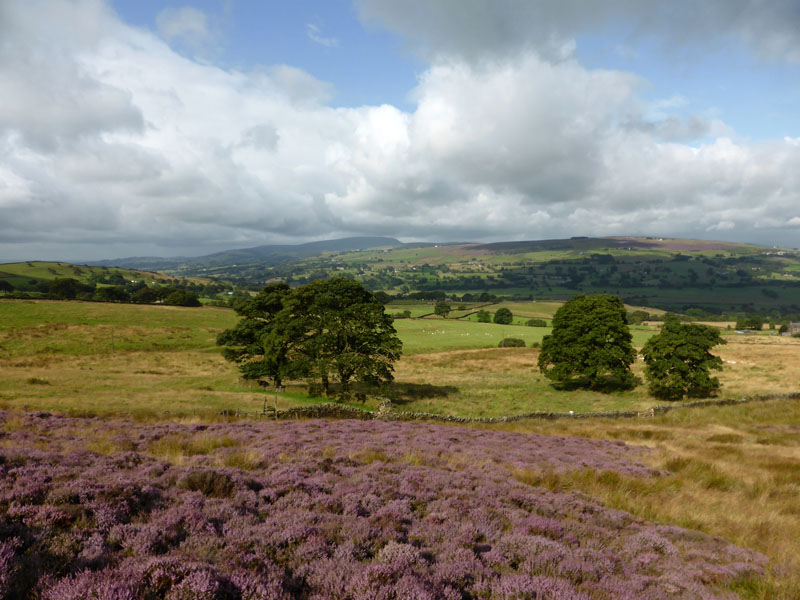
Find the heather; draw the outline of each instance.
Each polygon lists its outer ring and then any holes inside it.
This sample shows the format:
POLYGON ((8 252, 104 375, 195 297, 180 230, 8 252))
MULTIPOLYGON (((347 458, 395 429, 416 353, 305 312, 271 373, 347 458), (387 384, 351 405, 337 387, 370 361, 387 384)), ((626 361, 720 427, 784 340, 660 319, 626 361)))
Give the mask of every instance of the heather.
POLYGON ((672 526, 656 524, 601 505, 585 495, 524 484, 514 474, 536 470, 557 474, 582 469, 646 480, 663 476, 639 463, 642 451, 615 442, 383 422, 339 421, 252 422, 211 425, 151 424, 57 417, 44 413, 0 413, 4 424, 0 445, 0 596, 17 599, 34 595, 46 600, 151 598, 266 599, 292 598, 613 599, 734 598, 724 590, 736 581, 761 576, 765 558, 714 537, 672 526))

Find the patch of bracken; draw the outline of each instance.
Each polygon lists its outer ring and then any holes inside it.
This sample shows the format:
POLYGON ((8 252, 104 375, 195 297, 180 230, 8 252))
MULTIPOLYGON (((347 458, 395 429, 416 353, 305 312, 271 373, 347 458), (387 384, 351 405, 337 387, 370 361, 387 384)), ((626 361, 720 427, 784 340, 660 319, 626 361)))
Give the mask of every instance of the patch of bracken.
POLYGON ((582 495, 526 485, 514 479, 515 470, 599 469, 643 477, 660 476, 635 461, 640 451, 616 443, 375 421, 249 422, 210 426, 154 425, 29 415, 5 435, 0 453, 0 597, 69 600, 91 598, 247 600, 266 599, 526 599, 642 599, 735 598, 722 590, 728 582, 763 574, 765 557, 700 533, 649 522, 603 506, 582 495), (119 448, 149 448, 156 439, 171 436, 228 436, 259 458, 259 468, 246 470, 220 466, 229 449, 221 448, 169 464, 143 452, 125 450, 114 456, 87 451, 82 445, 97 437, 117 440, 119 448))

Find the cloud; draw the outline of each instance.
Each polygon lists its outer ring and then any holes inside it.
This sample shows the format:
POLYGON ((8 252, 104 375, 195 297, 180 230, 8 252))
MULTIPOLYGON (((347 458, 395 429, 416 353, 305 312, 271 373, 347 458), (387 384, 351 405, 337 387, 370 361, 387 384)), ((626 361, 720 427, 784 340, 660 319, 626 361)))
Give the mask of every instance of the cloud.
POLYGON ((141 131, 144 122, 141 113, 133 104, 130 93, 105 82, 93 72, 90 65, 84 60, 83 53, 97 48, 106 31, 115 31, 114 18, 101 2, 86 0, 69 3, 32 0, 28 3, 1 3, 0 10, 0 65, 2 72, 2 101, 0 105, 0 132, 19 137, 24 144, 38 151, 54 151, 57 147, 73 145, 82 138, 117 131, 141 131), (64 22, 74 23, 75 27, 63 27, 64 22))
POLYGON ((714 46, 726 37, 736 42, 743 41, 760 57, 800 64, 800 13, 796 0, 707 0, 699 4, 691 0, 674 0, 670 2, 642 2, 638 0, 605 0, 593 3, 588 10, 585 0, 495 0, 491 2, 476 0, 410 0, 400 3, 390 0, 356 0, 360 17, 368 24, 393 30, 409 40, 414 48, 429 58, 444 55, 471 61, 512 54, 525 47, 533 49, 542 57, 558 61, 569 55, 570 44, 576 35, 608 26, 625 26, 629 37, 650 37, 661 40, 665 51, 691 44, 702 47, 714 46))
POLYGON ((178 42, 196 50, 215 44, 215 36, 209 28, 207 15, 202 11, 193 7, 172 8, 168 7, 161 10, 156 17, 156 25, 159 32, 164 39, 171 42, 178 42))
MULTIPOLYGON (((800 188, 800 146, 794 138, 755 143, 736 138, 725 123, 690 115, 673 117, 668 110, 681 100, 663 101, 656 111, 641 98, 646 83, 632 73, 583 67, 562 44, 558 59, 524 42, 506 45, 497 25, 480 35, 506 49, 477 60, 458 53, 440 53, 420 75, 410 112, 391 105, 329 108, 330 85, 293 66, 277 65, 248 70, 224 69, 180 55, 155 33, 125 25, 100 1, 33 0, 1 4, 0 80, 5 84, 0 108, 0 253, 6 260, 51 257, 80 259, 139 254, 198 254, 232 247, 363 234, 391 235, 407 240, 472 240, 549 238, 576 235, 719 235, 783 243, 796 233, 800 188)), ((476 18, 486 3, 466 3, 462 21, 476 18)))
POLYGON ((338 39, 333 37, 323 37, 321 30, 318 26, 309 23, 306 26, 307 37, 312 41, 327 48, 337 48, 340 44, 338 39))

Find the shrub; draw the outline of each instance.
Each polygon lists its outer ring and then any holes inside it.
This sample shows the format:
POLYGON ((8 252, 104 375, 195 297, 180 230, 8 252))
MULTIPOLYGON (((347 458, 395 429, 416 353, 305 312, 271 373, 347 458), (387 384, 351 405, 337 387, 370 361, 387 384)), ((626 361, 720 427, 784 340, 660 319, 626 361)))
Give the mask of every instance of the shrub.
POLYGON ((525 347, 525 340, 518 338, 504 338, 499 342, 498 347, 525 347))
POLYGON ((544 319, 540 319, 535 318, 528 320, 525 324, 530 327, 547 327, 547 323, 544 319))
POLYGON ((479 310, 477 313, 477 318, 478 322, 484 323, 488 323, 491 321, 491 317, 489 312, 485 310, 479 310))
POLYGON ((212 470, 204 470, 200 471, 195 471, 186 475, 180 483, 179 487, 192 491, 201 491, 205 496, 219 498, 226 498, 231 496, 234 489, 234 483, 228 475, 212 470))

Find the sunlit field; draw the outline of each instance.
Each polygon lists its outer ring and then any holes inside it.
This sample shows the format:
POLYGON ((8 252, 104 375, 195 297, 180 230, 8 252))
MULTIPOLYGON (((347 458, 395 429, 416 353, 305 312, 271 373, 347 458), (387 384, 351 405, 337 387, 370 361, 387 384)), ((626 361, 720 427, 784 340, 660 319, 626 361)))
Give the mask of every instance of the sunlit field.
MULTIPOLYGON (((128 414, 150 419, 164 415, 209 417, 223 411, 261 413, 265 402, 280 409, 320 402, 307 396, 305 382, 290 382, 285 394, 270 394, 239 380, 236 366, 223 360, 215 343, 216 333, 235 324, 237 317, 232 310, 211 307, 193 308, 48 301, 0 301, 0 367, 0 405, 62 411, 74 414, 128 414)), ((538 350, 530 347, 550 332, 549 328, 488 324, 449 319, 401 319, 394 322, 404 345, 404 356, 396 365, 396 383, 388 393, 398 410, 475 417, 519 415, 537 411, 557 412, 642 411, 657 403, 642 384, 629 391, 606 394, 580 390, 567 392, 555 390, 536 368, 538 350), (524 339, 528 348, 497 348, 504 336, 524 339)), ((726 364, 721 376, 723 397, 786 392, 796 380, 800 340, 781 337, 729 335, 729 344, 718 349, 726 364)), ((644 328, 632 330, 635 346, 640 346, 657 330, 644 328)), ((371 396, 362 406, 371 411, 379 400, 371 396)), ((633 371, 641 376, 642 362, 637 360, 633 371)))
MULTIPOLYGON (((724 584, 744 598, 793 600, 800 596, 800 550, 796 544, 800 531, 800 400, 760 402, 732 407, 675 410, 662 417, 626 419, 534 420, 480 427, 524 433, 589 437, 653 449, 637 459, 662 473, 659 477, 643 478, 613 469, 596 468, 579 459, 569 468, 550 469, 546 464, 515 465, 510 472, 519 483, 560 493, 574 489, 640 518, 701 531, 764 554, 769 558, 768 577, 743 577, 724 584)), ((297 381, 283 394, 267 394, 238 380, 236 367, 222 359, 214 342, 217 332, 236 323, 234 311, 216 308, 189 308, 46 301, 4 301, 0 305, 0 408, 12 411, 6 419, 3 447, 16 443, 8 434, 23 426, 22 411, 46 410, 69 415, 130 418, 143 422, 215 423, 231 421, 231 412, 258 414, 266 401, 279 409, 320 402, 306 395, 305 385, 297 381)), ((550 329, 477 323, 442 319, 396 320, 406 351, 396 366, 393 410, 480 417, 522 414, 534 411, 579 412, 646 409, 657 403, 642 384, 630 391, 608 394, 556 391, 535 367, 539 349, 529 347, 550 329), (496 348, 503 336, 525 338, 527 348, 496 348)), ((755 336, 725 335, 729 343, 716 349, 724 361, 721 398, 800 392, 800 340, 764 334, 755 336)), ((258 469, 264 460, 232 435, 200 436, 179 433, 146 446, 143 451, 181 466, 207 458, 213 468, 258 469)), ((90 450, 112 456, 128 447, 117 435, 99 433, 83 441, 90 450)), ((369 448, 353 455, 353 460, 428 461, 423 452, 392 458, 369 448)), ((634 330, 634 344, 641 345, 656 329, 634 330)), ((374 410, 377 403, 371 398, 363 407, 374 410)), ((633 368, 641 376, 641 360, 633 368)))

